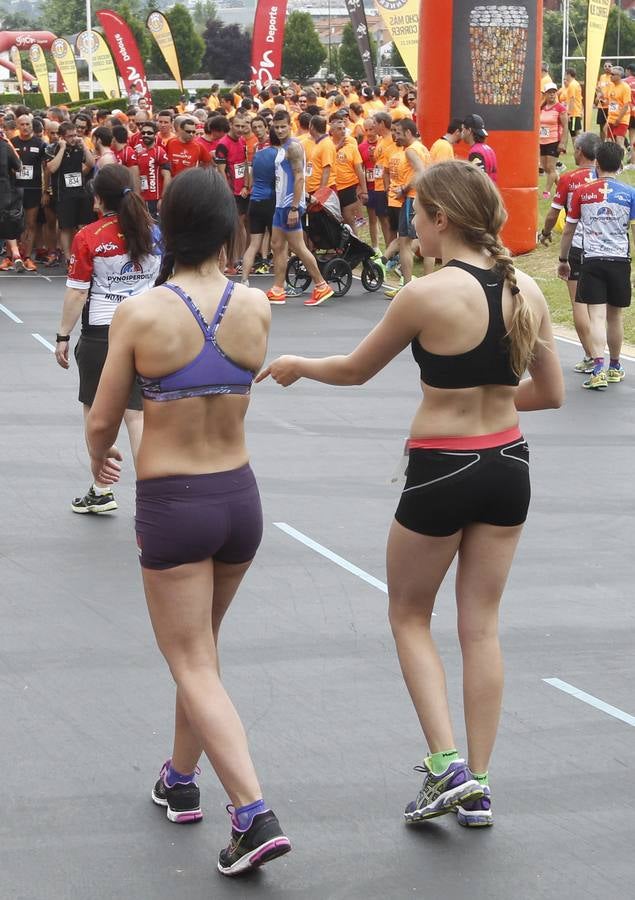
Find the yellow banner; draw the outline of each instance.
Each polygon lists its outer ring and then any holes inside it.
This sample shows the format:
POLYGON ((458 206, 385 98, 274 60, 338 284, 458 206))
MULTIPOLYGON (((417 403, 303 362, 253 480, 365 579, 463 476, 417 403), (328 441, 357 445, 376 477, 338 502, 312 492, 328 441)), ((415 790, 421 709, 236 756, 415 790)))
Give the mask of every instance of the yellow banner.
POLYGON ((51 107, 50 87, 47 64, 43 48, 37 44, 33 44, 30 48, 29 53, 29 57, 36 77, 38 81, 40 91, 44 98, 46 107, 51 107))
POLYGON ((148 17, 146 23, 149 30, 153 38, 157 44, 169 68, 181 91, 184 91, 176 50, 168 21, 162 13, 154 11, 148 17))
POLYGON ((393 42, 399 51, 409 72, 411 80, 416 83, 418 71, 419 21, 419 0, 374 0, 376 7, 384 22, 393 42))
POLYGON ((92 47, 92 65, 94 78, 99 82, 108 99, 117 99, 121 97, 118 79, 111 53, 102 35, 95 31, 83 31, 77 36, 76 43, 77 50, 81 58, 87 61, 92 47))
POLYGON ((590 129, 592 125, 592 112, 607 24, 611 4, 611 0, 590 0, 588 10, 587 35, 586 79, 585 100, 585 128, 590 129))
POLYGON ((77 70, 74 53, 68 41, 63 38, 56 38, 51 45, 51 54, 66 88, 72 102, 78 102, 80 98, 77 70))
POLYGON ((23 73, 19 49, 15 45, 10 48, 9 54, 11 61, 15 67, 15 72, 18 83, 20 93, 24 96, 24 84, 23 73))

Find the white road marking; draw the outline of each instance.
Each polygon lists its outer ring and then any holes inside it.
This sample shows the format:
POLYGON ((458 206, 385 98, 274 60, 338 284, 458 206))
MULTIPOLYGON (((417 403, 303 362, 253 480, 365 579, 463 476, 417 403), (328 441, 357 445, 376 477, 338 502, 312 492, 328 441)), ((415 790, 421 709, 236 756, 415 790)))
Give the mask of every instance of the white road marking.
POLYGON ((44 275, 40 273, 40 277, 44 279, 48 282, 51 283, 51 277, 44 275))
POLYGON ((635 717, 583 691, 568 683, 557 678, 547 678, 542 680, 546 683, 559 690, 570 695, 583 702, 629 725, 635 727, 635 717))
POLYGON ((55 352, 55 346, 49 342, 38 333, 32 333, 32 337, 33 337, 41 344, 52 352, 55 352))
MULTIPOLYGON (((273 524, 288 535, 329 560, 377 589, 387 595, 388 592, 386 584, 322 545, 286 523, 282 522, 274 522, 273 524)), ((431 614, 436 616, 436 612, 431 614)))
MULTIPOLYGON (((581 348, 579 341, 554 334, 555 340, 559 341, 581 348)), ((635 361, 635 357, 627 356, 620 354, 620 360, 635 361)), ((609 349, 605 348, 607 350, 609 349)))
POLYGON ((16 316, 13 312, 6 307, 0 303, 0 312, 4 313, 6 316, 16 323, 23 324, 22 320, 16 316))

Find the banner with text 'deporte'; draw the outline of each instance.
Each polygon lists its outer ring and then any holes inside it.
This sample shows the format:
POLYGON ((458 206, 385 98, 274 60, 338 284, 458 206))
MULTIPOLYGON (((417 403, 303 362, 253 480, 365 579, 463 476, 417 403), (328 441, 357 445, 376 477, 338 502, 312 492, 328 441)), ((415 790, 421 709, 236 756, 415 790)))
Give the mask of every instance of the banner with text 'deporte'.
POLYGON ((148 88, 145 70, 137 42, 128 24, 120 15, 109 9, 97 10, 96 14, 103 29, 107 41, 125 85, 128 94, 135 91, 144 97, 148 95, 148 88))
POLYGON ((254 24, 252 40, 252 59, 251 64, 252 78, 260 92, 268 83, 279 79, 281 75, 283 43, 287 4, 287 0, 258 0, 254 24))

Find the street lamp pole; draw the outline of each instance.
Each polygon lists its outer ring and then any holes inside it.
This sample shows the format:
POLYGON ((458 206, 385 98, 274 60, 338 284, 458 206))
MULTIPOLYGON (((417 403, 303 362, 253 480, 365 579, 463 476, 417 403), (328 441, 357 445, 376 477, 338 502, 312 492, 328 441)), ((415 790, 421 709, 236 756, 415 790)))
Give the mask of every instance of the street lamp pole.
POLYGON ((93 59, 92 36, 92 17, 91 0, 86 0, 86 22, 87 44, 88 49, 87 52, 89 91, 89 99, 94 99, 93 80, 93 59))
POLYGON ((329 75, 332 71, 331 52, 331 35, 332 31, 331 24, 331 4, 330 0, 328 0, 328 32, 329 30, 328 39, 328 65, 329 75))

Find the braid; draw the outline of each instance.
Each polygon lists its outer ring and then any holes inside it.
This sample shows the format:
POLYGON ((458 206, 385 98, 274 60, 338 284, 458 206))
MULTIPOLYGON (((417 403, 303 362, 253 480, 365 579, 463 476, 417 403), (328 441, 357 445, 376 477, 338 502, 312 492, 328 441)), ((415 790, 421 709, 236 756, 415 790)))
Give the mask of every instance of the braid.
POLYGON ((164 252, 159 273, 155 281, 155 286, 159 286, 167 282, 173 272, 175 261, 174 254, 171 252, 164 252))
POLYGON ((491 255, 495 262, 495 268, 509 285, 511 290, 513 303, 512 318, 509 330, 506 335, 510 346, 510 363, 515 374, 521 378, 533 357, 533 351, 538 335, 538 324, 530 305, 522 295, 518 286, 514 264, 510 254, 497 237, 488 232, 483 235, 483 246, 491 255))

